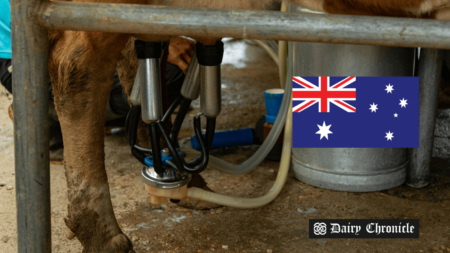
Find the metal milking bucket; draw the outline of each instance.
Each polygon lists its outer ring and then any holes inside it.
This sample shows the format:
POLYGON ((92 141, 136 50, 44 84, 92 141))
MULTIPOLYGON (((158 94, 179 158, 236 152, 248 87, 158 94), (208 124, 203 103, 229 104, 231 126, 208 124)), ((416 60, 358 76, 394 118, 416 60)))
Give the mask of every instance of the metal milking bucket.
MULTIPOLYGON (((403 148, 293 148, 292 153, 292 170, 295 177, 299 180, 318 187, 342 191, 365 192, 383 190, 398 186, 405 182, 408 159, 407 149, 403 148)), ((319 43, 299 42, 292 43, 293 61, 288 63, 293 65, 293 76, 413 76, 415 50, 411 48, 402 48, 375 46, 319 43)), ((290 12, 312 12, 291 4, 289 8, 290 12)))

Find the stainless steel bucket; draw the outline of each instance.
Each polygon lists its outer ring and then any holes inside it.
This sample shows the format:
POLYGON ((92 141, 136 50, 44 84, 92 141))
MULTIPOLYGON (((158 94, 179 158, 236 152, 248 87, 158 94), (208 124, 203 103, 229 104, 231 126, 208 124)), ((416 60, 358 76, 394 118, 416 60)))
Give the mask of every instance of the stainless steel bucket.
MULTIPOLYGON (((399 148, 294 148, 292 154, 292 171, 296 178, 306 183, 322 188, 343 191, 361 192, 378 191, 398 186, 404 183, 406 178, 406 170, 408 163, 407 149, 399 148)), ((293 64, 293 76, 412 76, 414 67, 414 48, 402 48, 356 45, 313 43, 296 42, 289 44, 293 45, 292 51, 294 56, 293 61, 287 64, 293 64)), ((305 10, 291 4, 289 8, 290 12, 304 12, 305 10)))

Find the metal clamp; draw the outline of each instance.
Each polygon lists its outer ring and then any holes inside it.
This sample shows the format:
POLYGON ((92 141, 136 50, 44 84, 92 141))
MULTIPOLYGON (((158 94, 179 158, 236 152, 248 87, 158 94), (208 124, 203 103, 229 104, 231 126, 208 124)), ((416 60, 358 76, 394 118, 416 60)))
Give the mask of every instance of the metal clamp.
POLYGON ((147 166, 142 168, 141 173, 143 182, 148 185, 158 188, 162 188, 167 189, 175 188, 183 186, 189 183, 192 177, 190 173, 176 173, 172 170, 168 170, 164 172, 163 176, 161 176, 157 173, 153 167, 147 166))

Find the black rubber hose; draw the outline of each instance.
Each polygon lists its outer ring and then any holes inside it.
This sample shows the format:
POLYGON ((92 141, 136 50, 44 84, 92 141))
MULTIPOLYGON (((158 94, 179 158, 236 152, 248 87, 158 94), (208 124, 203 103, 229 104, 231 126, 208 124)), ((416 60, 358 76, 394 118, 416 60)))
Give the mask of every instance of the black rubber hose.
POLYGON ((139 149, 135 148, 137 146, 137 131, 141 112, 141 108, 142 107, 133 105, 127 116, 125 123, 125 131, 127 139, 131 148, 133 148, 137 150, 134 152, 141 152, 143 155, 148 153, 148 154, 152 155, 152 153, 149 149, 148 151, 143 151, 139 149))
POLYGON ((126 119, 125 126, 126 137, 127 137, 129 144, 131 148, 131 152, 134 157, 144 165, 146 165, 145 161, 146 155, 141 151, 135 148, 136 141, 137 137, 137 130, 141 111, 141 107, 139 106, 135 106, 133 105, 128 114, 126 119))
POLYGON ((165 126, 170 117, 176 108, 180 103, 183 99, 184 97, 181 95, 176 98, 176 99, 170 106, 161 120, 164 124, 165 126))
POLYGON ((131 115, 131 110, 130 110, 127 115, 125 121, 125 131, 126 137, 128 141, 128 142, 131 146, 129 135, 128 132, 129 134, 129 127, 131 115))
MULTIPOLYGON (((190 167, 192 166, 185 164, 183 166, 184 170, 192 174, 196 173, 200 173, 206 169, 209 159, 209 151, 206 149, 206 145, 203 138, 201 131, 201 123, 200 118, 201 117, 197 116, 194 119, 194 128, 196 136, 198 139, 201 149, 201 162, 199 167, 195 168, 195 166, 190 167)), ((168 161, 168 164, 172 166, 173 167, 177 165, 173 161, 168 161)), ((178 154, 175 155, 178 156, 178 154)))
POLYGON ((125 124, 125 129, 128 140, 130 147, 134 147, 136 143, 137 136, 137 132, 140 114, 141 114, 141 107, 139 106, 134 106, 134 104, 131 108, 126 121, 128 121, 129 122, 125 124))
POLYGON ((153 166, 157 174, 161 177, 165 176, 164 175, 165 170, 162 166, 162 161, 160 149, 160 140, 158 132, 158 128, 156 123, 151 123, 149 129, 150 127, 150 139, 152 147, 153 153, 153 166))
POLYGON ((213 142, 215 132, 216 122, 216 118, 207 118, 207 127, 205 136, 206 138, 207 149, 210 150, 213 142))
MULTIPOLYGON (((205 136, 206 149, 209 151, 211 148, 215 132, 216 118, 207 118, 207 124, 205 136)), ((192 166, 196 166, 200 164, 202 160, 201 154, 187 162, 187 165, 192 166)))
POLYGON ((146 155, 142 152, 133 147, 134 148, 131 148, 132 155, 144 165, 147 166, 145 162, 146 155))
POLYGON ((200 145, 201 151, 201 162, 199 167, 195 168, 191 168, 190 166, 186 165, 184 166, 187 171, 191 173, 200 173, 205 170, 209 161, 209 151, 206 147, 206 145, 204 142, 203 136, 201 132, 201 126, 200 117, 195 117, 194 120, 194 127, 195 133, 200 145))
POLYGON ((184 98, 181 103, 180 108, 178 112, 171 130, 170 134, 170 138, 172 142, 172 143, 176 143, 178 140, 177 138, 183 122, 192 102, 193 101, 187 98, 184 98))
POLYGON ((157 124, 160 130, 162 136, 165 141, 171 155, 173 159, 173 163, 175 167, 173 169, 177 170, 180 173, 184 171, 184 166, 183 159, 178 156, 178 153, 172 142, 170 140, 169 136, 166 132, 166 130, 163 124, 165 124, 162 122, 158 122, 157 124))

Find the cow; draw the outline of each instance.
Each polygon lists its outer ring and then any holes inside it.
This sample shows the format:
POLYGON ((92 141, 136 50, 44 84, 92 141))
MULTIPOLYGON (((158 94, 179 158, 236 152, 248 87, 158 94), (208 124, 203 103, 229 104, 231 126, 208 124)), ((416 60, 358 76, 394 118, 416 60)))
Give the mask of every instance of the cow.
MULTIPOLYGON (((49 31, 49 40, 48 67, 53 85, 54 103, 60 120, 65 148, 64 166, 68 189, 68 213, 65 222, 69 230, 69 237, 76 236, 83 246, 83 252, 134 252, 132 244, 120 228, 113 211, 105 166, 104 139, 105 110, 115 70, 117 69, 125 93, 129 97, 138 65, 134 51, 133 38, 148 41, 166 41, 174 36, 144 35, 75 31, 49 31)), ((289 0, 296 4, 315 11, 337 14, 395 16, 405 17, 450 19, 450 0, 289 0)), ((131 4, 140 4, 227 9, 240 9, 263 10, 278 0, 82 0, 78 2, 97 2, 131 4)), ((142 121, 138 131, 138 143, 144 147, 150 147, 149 135, 142 121)), ((205 45, 214 45, 219 38, 203 38, 195 39, 205 45)))

